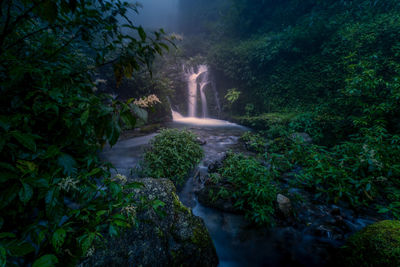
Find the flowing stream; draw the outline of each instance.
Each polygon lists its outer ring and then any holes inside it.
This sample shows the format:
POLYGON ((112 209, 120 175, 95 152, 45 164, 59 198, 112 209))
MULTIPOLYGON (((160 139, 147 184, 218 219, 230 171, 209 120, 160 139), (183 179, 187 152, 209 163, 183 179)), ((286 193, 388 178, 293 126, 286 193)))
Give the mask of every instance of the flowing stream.
MULTIPOLYGON (((208 171, 208 166, 215 161, 221 159, 227 151, 244 152, 244 148, 238 142, 239 136, 249 129, 242 126, 222 120, 187 118, 182 117, 167 125, 172 128, 186 128, 196 133, 200 138, 206 142, 203 146, 205 156, 178 194, 183 204, 191 208, 194 214, 203 219, 209 231, 215 245, 221 266, 323 266, 325 254, 318 251, 320 244, 316 248, 315 237, 300 232, 292 227, 286 227, 267 229, 258 229, 248 223, 242 215, 232 214, 206 207, 198 202, 195 193, 201 186, 208 171)), ((106 149, 102 154, 103 158, 113 164, 119 173, 128 174, 140 161, 148 143, 156 134, 119 141, 114 147, 106 149)))
MULTIPOLYGON (((370 223, 374 222, 375 218, 365 217, 357 217, 350 210, 331 205, 310 204, 312 199, 300 203, 298 207, 297 221, 270 228, 259 228, 249 224, 242 215, 233 214, 206 207, 197 201, 195 192, 201 188, 207 176, 209 165, 223 158, 226 152, 230 150, 237 152, 248 153, 239 141, 239 137, 249 129, 231 122, 207 118, 207 104, 203 89, 208 82, 207 66, 201 64, 195 72, 192 68, 186 73, 187 77, 189 97, 188 102, 188 111, 189 117, 184 117, 176 111, 172 111, 173 121, 166 126, 172 128, 186 128, 197 134, 203 143, 204 158, 190 176, 188 180, 178 193, 182 203, 191 208, 194 214, 202 218, 206 225, 216 248, 221 266, 303 266, 312 267, 329 266, 329 259, 333 249, 341 245, 346 236, 370 223), (203 109, 202 118, 195 117, 198 113, 196 107, 198 90, 200 91, 203 109)), ((104 159, 112 163, 116 167, 116 172, 128 175, 134 175, 135 169, 139 164, 149 142, 157 133, 120 141, 114 147, 105 149, 101 154, 104 159)), ((290 188, 288 192, 299 189, 290 188)), ((307 194, 303 193, 302 197, 307 198, 307 194)))

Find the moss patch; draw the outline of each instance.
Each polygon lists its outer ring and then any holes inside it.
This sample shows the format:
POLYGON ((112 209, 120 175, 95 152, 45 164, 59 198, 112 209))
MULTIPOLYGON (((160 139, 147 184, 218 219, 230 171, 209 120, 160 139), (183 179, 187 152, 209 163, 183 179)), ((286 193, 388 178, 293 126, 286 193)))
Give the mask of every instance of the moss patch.
POLYGON ((191 240, 194 245, 205 248, 210 246, 210 239, 208 233, 203 230, 205 229, 199 226, 193 229, 193 234, 191 240))
POLYGON ((173 200, 173 207, 175 212, 177 213, 181 212, 191 214, 191 210, 182 203, 179 198, 175 192, 172 192, 173 200))
POLYGON ((396 267, 400 266, 400 221, 394 221, 386 220, 371 225, 350 237, 341 252, 345 266, 361 266, 376 267, 380 266, 391 267, 396 267))

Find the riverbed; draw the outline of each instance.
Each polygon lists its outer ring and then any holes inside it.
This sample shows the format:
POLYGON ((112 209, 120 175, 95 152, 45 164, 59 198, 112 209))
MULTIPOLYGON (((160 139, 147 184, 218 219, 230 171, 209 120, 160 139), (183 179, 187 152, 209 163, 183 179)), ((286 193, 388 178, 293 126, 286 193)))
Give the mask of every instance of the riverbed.
MULTIPOLYGON (((334 250, 343 244, 346 235, 360 229, 366 225, 375 221, 375 218, 358 218, 344 209, 330 205, 311 205, 300 203, 296 206, 303 210, 298 214, 302 217, 298 224, 294 223, 280 225, 270 228, 262 228, 251 225, 241 214, 232 214, 204 206, 197 201, 195 192, 201 188, 207 176, 209 165, 223 158, 226 152, 230 150, 236 152, 248 153, 238 139, 248 128, 230 122, 217 120, 194 119, 183 119, 168 124, 167 127, 174 128, 185 128, 197 134, 204 150, 204 158, 190 176, 186 183, 178 192, 181 202, 192 209, 193 213, 203 219, 209 231, 217 251, 221 267, 256 266, 329 266, 334 250), (336 225, 344 223, 343 229, 336 225), (338 210, 339 213, 335 215, 331 212, 338 210), (337 232, 344 235, 338 237, 337 232), (335 222, 339 219, 343 221, 335 222)), ((116 172, 135 177, 135 168, 139 166, 143 154, 149 142, 157 133, 148 135, 120 141, 113 148, 106 148, 102 154, 103 158, 115 166, 116 172)))

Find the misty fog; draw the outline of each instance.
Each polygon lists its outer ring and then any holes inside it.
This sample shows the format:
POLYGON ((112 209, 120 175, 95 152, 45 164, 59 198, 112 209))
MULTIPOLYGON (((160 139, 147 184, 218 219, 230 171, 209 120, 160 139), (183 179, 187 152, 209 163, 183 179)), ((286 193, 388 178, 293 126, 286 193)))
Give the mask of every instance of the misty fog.
POLYGON ((138 8, 139 14, 133 14, 134 18, 133 21, 137 24, 142 25, 144 28, 153 30, 162 28, 167 31, 171 32, 177 29, 178 8, 178 4, 179 0, 142 0, 137 2, 142 6, 138 8))

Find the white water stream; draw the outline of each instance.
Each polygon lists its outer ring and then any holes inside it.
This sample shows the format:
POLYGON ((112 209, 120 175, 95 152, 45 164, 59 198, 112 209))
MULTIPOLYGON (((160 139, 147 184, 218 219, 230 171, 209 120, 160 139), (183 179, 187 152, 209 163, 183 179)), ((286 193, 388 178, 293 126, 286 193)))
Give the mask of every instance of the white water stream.
POLYGON ((204 88, 209 82, 207 73, 209 68, 205 65, 199 65, 196 72, 195 68, 190 68, 186 73, 188 84, 188 117, 196 117, 197 113, 197 100, 198 90, 200 89, 201 98, 202 104, 202 109, 203 117, 206 117, 208 113, 207 108, 207 104, 206 97, 204 92, 204 88))

